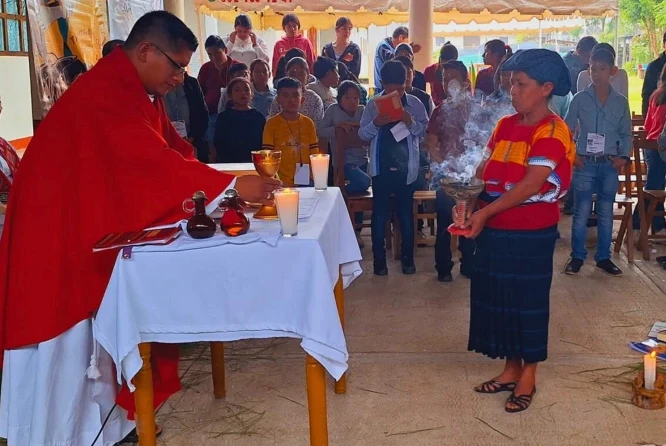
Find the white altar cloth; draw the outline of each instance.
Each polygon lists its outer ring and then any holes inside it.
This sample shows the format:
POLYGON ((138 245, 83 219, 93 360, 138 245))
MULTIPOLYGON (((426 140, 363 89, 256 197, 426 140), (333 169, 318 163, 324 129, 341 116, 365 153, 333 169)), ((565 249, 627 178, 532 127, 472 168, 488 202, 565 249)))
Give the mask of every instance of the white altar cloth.
POLYGON ((347 369, 348 354, 333 291, 341 270, 345 288, 362 273, 359 263, 361 255, 345 204, 338 187, 316 193, 313 188, 305 188, 300 190, 303 198, 319 197, 313 216, 305 221, 299 221, 299 236, 280 239, 274 248, 262 242, 242 245, 229 244, 174 251, 172 246, 143 246, 134 248, 130 259, 125 259, 119 254, 110 281, 93 325, 96 340, 111 355, 116 365, 118 382, 123 377, 129 384, 141 367, 138 345, 143 342, 178 343, 209 341, 232 341, 241 339, 283 337, 302 338, 301 347, 320 362, 334 378, 339 379, 347 369))

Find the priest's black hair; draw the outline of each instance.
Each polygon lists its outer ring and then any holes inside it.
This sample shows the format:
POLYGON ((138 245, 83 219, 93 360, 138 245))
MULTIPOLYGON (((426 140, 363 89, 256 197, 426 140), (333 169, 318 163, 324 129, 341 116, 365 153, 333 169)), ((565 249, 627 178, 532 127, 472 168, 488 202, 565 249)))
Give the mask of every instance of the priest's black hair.
POLYGON ((168 51, 178 51, 185 48, 193 52, 198 48, 198 41, 195 35, 187 26, 184 22, 174 15, 166 11, 152 11, 139 18, 133 27, 124 45, 125 48, 132 49, 142 43, 147 42, 157 45, 163 50, 168 51))

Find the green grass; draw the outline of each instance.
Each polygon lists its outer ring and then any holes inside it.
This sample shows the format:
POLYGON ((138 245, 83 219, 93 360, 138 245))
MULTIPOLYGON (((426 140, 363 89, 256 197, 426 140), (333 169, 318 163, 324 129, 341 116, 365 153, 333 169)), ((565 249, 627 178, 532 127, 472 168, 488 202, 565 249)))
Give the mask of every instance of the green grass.
POLYGON ((643 80, 639 79, 637 75, 633 75, 628 77, 628 86, 630 110, 635 113, 641 114, 642 102, 641 93, 643 82, 643 80))

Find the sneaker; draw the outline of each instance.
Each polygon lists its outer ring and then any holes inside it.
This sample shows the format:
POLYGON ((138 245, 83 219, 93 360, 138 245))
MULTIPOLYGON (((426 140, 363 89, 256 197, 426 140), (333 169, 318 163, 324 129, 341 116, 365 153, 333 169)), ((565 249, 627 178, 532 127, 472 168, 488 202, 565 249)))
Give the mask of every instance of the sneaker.
POLYGON ((565 273, 569 275, 573 275, 578 274, 580 270, 584 263, 583 259, 571 258, 565 267, 565 273))
POLYGON ((597 268, 603 271, 607 274, 611 276, 616 277, 622 276, 622 272, 610 259, 606 259, 596 263, 597 268))
POLYGON ((415 274, 416 270, 415 265, 413 259, 410 259, 406 260, 402 260, 402 270, 403 274, 412 275, 410 274, 415 274))
POLYGON ((374 259, 373 264, 374 274, 380 276, 386 276, 388 273, 387 265, 386 263, 386 259, 374 259))
POLYGON ((451 273, 449 272, 447 273, 438 273, 438 281, 444 283, 448 283, 453 281, 453 278, 451 273))

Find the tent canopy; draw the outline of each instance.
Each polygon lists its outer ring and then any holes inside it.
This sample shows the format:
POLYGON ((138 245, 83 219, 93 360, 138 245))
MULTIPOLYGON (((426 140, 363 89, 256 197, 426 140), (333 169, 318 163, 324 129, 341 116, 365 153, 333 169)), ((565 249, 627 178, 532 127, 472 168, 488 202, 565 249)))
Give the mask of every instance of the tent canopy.
MULTIPOLYGON (((402 23, 408 22, 409 0, 337 0, 332 7, 330 0, 268 0, 260 2, 253 0, 193 0, 202 12, 220 19, 232 22, 237 14, 244 12, 251 13, 255 27, 280 29, 283 15, 289 12, 297 12, 303 28, 314 27, 324 29, 333 27, 338 17, 348 15, 356 27, 367 27, 372 24, 377 25, 388 25, 393 22, 402 23)), ((592 0, 588 2, 577 0, 434 0, 434 24, 445 24, 453 22, 460 24, 475 23, 504 23, 512 21, 528 21, 534 18, 547 19, 554 19, 558 17, 611 16, 615 14, 617 9, 617 0, 592 0)))

